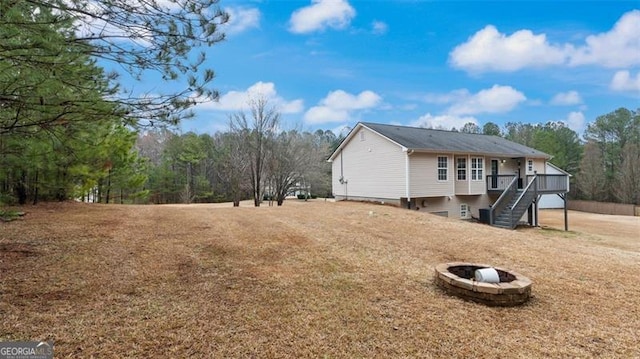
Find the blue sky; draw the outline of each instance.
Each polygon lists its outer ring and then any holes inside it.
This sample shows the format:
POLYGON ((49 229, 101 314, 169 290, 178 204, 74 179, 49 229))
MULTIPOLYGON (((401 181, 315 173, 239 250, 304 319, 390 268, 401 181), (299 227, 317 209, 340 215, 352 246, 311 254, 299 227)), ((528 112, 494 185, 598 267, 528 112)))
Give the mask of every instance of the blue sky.
POLYGON ((597 117, 621 107, 636 109, 640 107, 640 2, 604 1, 546 1, 534 2, 512 1, 356 1, 334 0, 294 1, 221 1, 220 6, 231 14, 231 20, 224 28, 228 39, 207 50, 207 65, 216 71, 213 87, 220 92, 220 100, 196 106, 196 118, 182 122, 181 130, 210 133, 227 128, 228 114, 248 109, 247 102, 251 96, 264 96, 281 111, 286 128, 296 126, 304 130, 331 129, 337 134, 345 127, 364 121, 441 128, 461 127, 465 122, 474 122, 481 126, 490 121, 502 126, 507 122, 545 123, 549 121, 562 121, 579 134, 597 117))

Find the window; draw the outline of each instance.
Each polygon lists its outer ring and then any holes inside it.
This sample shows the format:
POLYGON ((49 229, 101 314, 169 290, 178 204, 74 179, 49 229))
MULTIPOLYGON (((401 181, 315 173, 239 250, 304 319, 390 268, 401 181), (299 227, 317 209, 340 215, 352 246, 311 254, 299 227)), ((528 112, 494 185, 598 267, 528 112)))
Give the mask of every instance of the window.
POLYGON ((469 218, 469 214, 470 208, 467 204, 461 204, 460 207, 460 217, 464 219, 469 218))
POLYGON ((527 172, 533 172, 533 160, 528 160, 527 165, 527 172))
POLYGON ((481 157, 473 157, 475 158, 471 158, 471 179, 475 181, 479 181, 483 180, 483 167, 484 159, 481 157))
POLYGON ((438 180, 441 181, 447 181, 447 164, 448 158, 445 156, 439 156, 437 157, 437 161, 438 169, 437 167, 438 176, 438 180))
POLYGON ((457 180, 466 180, 466 158, 457 158, 457 180))

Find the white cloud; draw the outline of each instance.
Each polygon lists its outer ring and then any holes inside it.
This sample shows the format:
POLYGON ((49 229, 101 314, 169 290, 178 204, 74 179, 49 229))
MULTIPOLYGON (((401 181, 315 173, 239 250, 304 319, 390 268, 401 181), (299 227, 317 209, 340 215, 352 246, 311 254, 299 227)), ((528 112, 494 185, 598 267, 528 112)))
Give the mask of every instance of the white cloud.
POLYGON ((236 34, 252 28, 259 28, 261 15, 259 9, 255 8, 229 7, 224 9, 229 15, 229 20, 223 27, 224 32, 228 34, 236 34))
POLYGON ((373 91, 366 90, 357 95, 353 95, 341 90, 337 90, 329 93, 326 98, 321 101, 321 104, 331 108, 349 110, 355 110, 375 107, 381 101, 381 97, 373 91))
POLYGON ((509 86, 494 85, 492 88, 482 90, 475 94, 469 94, 456 100, 450 107, 447 112, 453 115, 464 115, 486 113, 502 113, 510 111, 520 103, 526 100, 525 94, 509 86))
POLYGON ((299 113, 304 110, 304 102, 302 99, 298 99, 291 101, 285 101, 279 98, 276 100, 276 104, 280 112, 284 114, 290 114, 299 113))
POLYGON ((584 129, 585 125, 585 117, 583 113, 578 111, 575 111, 568 114, 566 119, 561 122, 563 122, 571 129, 577 133, 581 133, 584 129))
POLYGON ((562 92, 555 95, 552 99, 550 103, 553 105, 566 106, 581 104, 583 100, 577 91, 569 91, 567 92, 562 92))
POLYGON ((501 34, 494 26, 490 25, 477 32, 466 42, 456 47, 450 54, 450 63, 455 67, 471 71, 515 71, 527 67, 541 67, 547 65, 564 63, 566 56, 566 50, 560 47, 549 44, 544 34, 536 35, 529 30, 521 30, 509 35, 501 34))
POLYGON ((494 26, 489 25, 477 32, 465 42, 455 47, 449 54, 449 60, 452 66, 472 72, 492 71, 503 72, 510 72, 529 67, 542 67, 554 65, 576 66, 581 65, 595 65, 612 68, 640 65, 640 10, 634 10, 624 14, 616 23, 610 31, 586 37, 584 45, 578 45, 569 43, 561 44, 552 44, 547 39, 546 34, 534 34, 531 30, 525 29, 517 31, 510 35, 499 32, 494 26))
MULTIPOLYGON (((159 6, 163 7, 168 10, 179 10, 180 8, 180 3, 176 1, 166 0, 157 0, 156 2, 159 6)), ((135 1, 129 1, 129 3, 133 3, 135 1)), ((140 3, 140 0, 138 0, 135 2, 140 3)))
POLYGON ((477 125, 478 123, 477 119, 471 116, 442 115, 437 115, 435 116, 429 113, 427 113, 411 123, 410 126, 419 127, 441 129, 450 130, 455 127, 456 129, 460 129, 467 123, 471 122, 477 125))
MULTIPOLYGON (((94 0, 88 0, 83 6, 86 15, 81 15, 75 18, 74 22, 76 35, 80 37, 95 37, 100 36, 116 38, 124 42, 130 42, 138 46, 147 47, 151 46, 154 34, 138 27, 128 27, 121 24, 116 26, 113 21, 109 22, 104 20, 113 10, 101 2, 94 0)), ((220 26, 226 34, 235 34, 251 28, 259 28, 261 14, 258 8, 228 7, 224 9, 230 16, 229 21, 220 26)), ((184 2, 172 0, 156 0, 152 4, 144 0, 127 0, 127 5, 137 9, 146 9, 152 12, 157 12, 149 9, 159 8, 166 13, 177 13, 184 10, 184 2)), ((71 4, 72 0, 63 0, 71 4)), ((142 14, 145 10, 140 10, 142 14)))
POLYGON ((372 22, 372 33, 378 35, 380 35, 385 34, 388 30, 388 25, 381 21, 377 21, 377 20, 372 22))
POLYGON ((357 95, 350 94, 342 90, 331 91, 324 99, 319 102, 319 105, 311 108, 305 113, 304 118, 305 122, 309 124, 317 124, 333 122, 344 122, 350 119, 353 112, 356 111, 369 109, 377 107, 381 103, 382 99, 379 95, 372 91, 366 90, 357 95))
POLYGON ((349 112, 345 110, 332 109, 332 108, 325 106, 314 106, 307 111, 304 116, 304 121, 308 124, 318 124, 336 122, 346 122, 349 118, 349 112))
POLYGON ((622 67, 626 67, 640 64, 640 10, 634 10, 624 14, 609 32, 588 36, 585 41, 587 45, 577 48, 572 55, 570 65, 583 65, 594 64, 611 68, 622 67))
POLYGON ((623 91, 640 92, 640 71, 636 73, 635 79, 629 71, 617 71, 614 75, 610 84, 610 89, 617 91, 623 91))
MULTIPOLYGON (((75 18, 74 22, 76 35, 79 37, 96 37, 100 36, 118 38, 122 41, 126 41, 131 42, 138 46, 147 47, 151 45, 153 35, 150 31, 141 29, 137 27, 128 27, 121 24, 117 26, 112 21, 108 22, 104 20, 115 10, 102 2, 94 0, 90 0, 82 4, 81 8, 84 12, 75 18)), ((158 12, 152 9, 158 8, 165 12, 172 13, 179 12, 182 8, 180 1, 164 0, 158 0, 152 5, 143 0, 130 0, 125 3, 134 9, 145 9, 151 12, 158 12)), ((68 5, 72 8, 76 8, 77 4, 70 0, 64 0, 65 5, 68 5)), ((140 10, 143 14, 146 10, 140 10)))
POLYGON ((238 111, 247 109, 249 107, 248 102, 252 99, 259 97, 265 98, 270 104, 274 106, 282 113, 301 113, 304 109, 304 103, 302 99, 298 99, 291 101, 287 101, 278 95, 274 83, 270 82, 257 82, 244 91, 230 91, 220 97, 217 102, 206 102, 197 106, 201 109, 205 109, 225 111, 238 111))
MULTIPOLYGON (((110 9, 106 9, 103 5, 95 1, 89 1, 84 5, 85 14, 81 14, 74 19, 74 23, 76 36, 81 38, 86 37, 94 38, 97 37, 118 38, 122 41, 126 41, 131 42, 136 45, 146 47, 150 46, 152 34, 148 31, 138 29, 132 30, 124 26, 114 26, 113 22, 108 22, 103 19, 104 14, 110 11, 110 9)), ((134 0, 131 6, 136 7, 146 7, 134 0)), ((166 2, 162 2, 158 5, 165 7, 169 10, 171 9, 166 2)), ((72 8, 76 5, 71 5, 72 8)))
POLYGON ((294 33, 308 33, 316 31, 323 30, 327 28, 342 29, 349 25, 350 21, 356 14, 355 9, 345 0, 312 0, 312 5, 306 6, 295 11, 290 18, 290 26, 289 30, 294 33))

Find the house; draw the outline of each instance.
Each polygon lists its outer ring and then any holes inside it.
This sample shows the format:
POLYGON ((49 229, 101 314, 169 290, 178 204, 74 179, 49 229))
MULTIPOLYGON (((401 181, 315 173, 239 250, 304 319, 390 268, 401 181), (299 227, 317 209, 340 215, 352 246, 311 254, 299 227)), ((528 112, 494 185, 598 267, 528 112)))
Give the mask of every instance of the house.
POLYGON ((500 137, 366 122, 360 122, 354 127, 328 159, 332 164, 332 190, 336 200, 359 200, 389 203, 415 210, 424 211, 455 218, 467 219, 473 217, 497 226, 513 228, 525 217, 531 225, 537 225, 537 202, 542 194, 553 193, 565 196, 568 190, 566 175, 546 174, 547 154, 500 137))

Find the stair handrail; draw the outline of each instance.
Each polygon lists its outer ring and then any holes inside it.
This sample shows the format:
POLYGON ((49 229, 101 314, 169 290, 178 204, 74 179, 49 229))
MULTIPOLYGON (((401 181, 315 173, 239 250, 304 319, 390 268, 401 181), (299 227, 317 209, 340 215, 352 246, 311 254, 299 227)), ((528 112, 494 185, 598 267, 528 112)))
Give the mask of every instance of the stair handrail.
POLYGON ((510 208, 511 209, 516 208, 519 203, 524 195, 528 192, 531 186, 536 182, 537 176, 536 174, 531 181, 529 183, 524 189, 520 195, 510 208))
POLYGON ((508 192, 512 191, 513 189, 512 187, 516 186, 518 177, 514 175, 513 179, 505 189, 494 203, 494 204, 490 206, 489 217, 489 223, 493 225, 494 223, 494 215, 496 208, 500 205, 502 205, 502 201, 505 201, 508 192))
MULTIPOLYGON (((529 182, 527 186, 525 187, 520 195, 512 205, 509 209, 510 217, 509 215, 510 220, 511 228, 515 227, 514 223, 513 214, 513 209, 517 207, 520 202, 525 195, 526 194, 528 194, 531 187, 533 184, 535 187, 536 183, 537 175, 534 175, 533 179, 529 182)), ((536 186, 534 189, 537 190, 536 186)), ((517 220, 520 218, 516 219, 517 220)))

